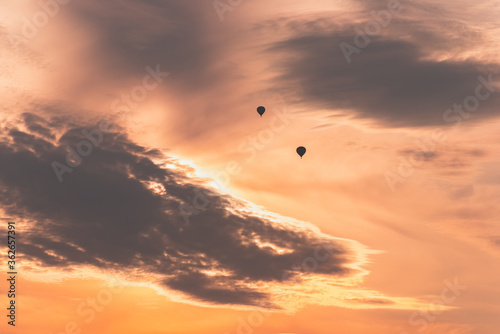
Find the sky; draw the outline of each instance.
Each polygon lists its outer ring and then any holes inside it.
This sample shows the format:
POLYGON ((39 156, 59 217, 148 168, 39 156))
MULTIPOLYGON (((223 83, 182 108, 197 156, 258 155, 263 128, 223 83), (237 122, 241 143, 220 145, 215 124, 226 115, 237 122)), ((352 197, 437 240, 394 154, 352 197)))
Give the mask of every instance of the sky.
POLYGON ((4 277, 0 283, 1 333, 40 334, 161 334, 330 334, 497 334, 500 326, 500 231, 498 202, 500 198, 500 66, 500 2, 491 0, 459 0, 449 3, 426 0, 308 0, 140 0, 25 0, 14 2, 0 1, 0 219, 2 276, 7 277, 7 221, 16 222, 16 326, 8 325, 9 284, 4 277), (300 145, 308 150, 301 160, 295 151, 300 145), (267 108, 261 118, 255 109, 260 106, 267 108))

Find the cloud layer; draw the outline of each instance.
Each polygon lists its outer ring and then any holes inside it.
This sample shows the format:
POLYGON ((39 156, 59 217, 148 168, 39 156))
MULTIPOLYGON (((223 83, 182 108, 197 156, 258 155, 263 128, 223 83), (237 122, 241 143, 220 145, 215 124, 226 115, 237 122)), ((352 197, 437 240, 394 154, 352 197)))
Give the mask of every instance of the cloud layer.
POLYGON ((281 307, 272 302, 276 296, 265 288, 266 284, 294 282, 304 273, 302 262, 316 255, 322 259, 308 276, 323 275, 339 281, 359 275, 361 271, 353 267, 363 258, 361 248, 357 249, 354 242, 328 237, 309 227, 283 223, 237 199, 220 194, 204 185, 203 180, 187 176, 191 170, 156 150, 148 150, 135 144, 120 132, 99 133, 96 127, 66 127, 62 120, 46 121, 32 114, 24 114, 24 124, 3 128, 0 146, 0 180, 1 188, 0 201, 9 216, 23 217, 31 222, 24 234, 23 250, 26 257, 38 265, 67 269, 80 266, 139 272, 141 278, 150 277, 150 281, 167 289, 178 291, 197 301, 216 304, 247 305, 274 308, 281 307), (90 131, 98 143, 101 133, 102 141, 70 172, 63 174, 63 182, 59 183, 51 164, 55 161, 65 165, 68 147, 76 151, 87 138, 82 130, 90 131), (50 127, 57 124, 63 133, 56 141, 56 132, 50 127))
MULTIPOLYGON (((425 50, 430 44, 423 45, 419 38, 405 39, 393 34, 382 34, 375 36, 356 37, 356 31, 331 23, 316 24, 307 20, 294 19, 284 21, 280 27, 286 31, 294 27, 294 34, 271 45, 267 51, 280 56, 276 66, 279 74, 275 80, 275 85, 292 96, 295 94, 297 102, 325 110, 346 112, 354 117, 372 121, 380 126, 396 127, 442 126, 453 122, 445 119, 444 112, 455 104, 463 104, 467 96, 474 96, 477 86, 485 82, 478 78, 490 79, 490 85, 497 81, 500 74, 500 65, 471 59, 462 60, 429 58, 425 50), (347 43, 358 51, 349 53, 349 64, 341 47, 342 43, 347 43)), ((493 92, 485 87, 479 92, 489 97, 480 103, 480 109, 469 119, 476 121, 498 116, 498 104, 500 100, 500 94, 497 88, 493 92)), ((438 43, 438 38, 427 31, 431 44, 438 43)), ((363 32, 367 20, 353 25, 363 32)), ((403 26, 402 31, 408 31, 401 23, 393 23, 392 29, 403 26)), ((451 115, 461 116, 457 111, 451 115)))

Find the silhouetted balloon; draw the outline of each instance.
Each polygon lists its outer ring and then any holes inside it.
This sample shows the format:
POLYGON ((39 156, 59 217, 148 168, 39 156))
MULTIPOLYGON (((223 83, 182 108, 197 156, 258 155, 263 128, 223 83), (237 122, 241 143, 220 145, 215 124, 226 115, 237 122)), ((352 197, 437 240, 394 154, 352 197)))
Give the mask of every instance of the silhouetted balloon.
POLYGON ((302 157, 306 152, 306 148, 302 146, 301 146, 297 148, 296 151, 298 155, 302 158, 302 157))
POLYGON ((262 116, 264 113, 266 109, 264 108, 266 107, 260 106, 257 108, 257 111, 261 117, 262 117, 262 116))

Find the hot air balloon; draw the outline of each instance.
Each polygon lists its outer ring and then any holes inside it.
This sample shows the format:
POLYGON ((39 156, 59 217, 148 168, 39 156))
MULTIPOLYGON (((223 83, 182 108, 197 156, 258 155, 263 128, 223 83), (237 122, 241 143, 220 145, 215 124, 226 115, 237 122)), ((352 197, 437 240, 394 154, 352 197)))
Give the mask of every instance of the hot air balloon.
POLYGON ((301 160, 303 156, 306 152, 306 148, 302 146, 301 146, 297 148, 296 150, 297 154, 301 157, 301 160))
POLYGON ((266 107, 260 106, 257 108, 257 111, 261 117, 262 117, 262 116, 265 112, 266 109, 264 108, 266 107))

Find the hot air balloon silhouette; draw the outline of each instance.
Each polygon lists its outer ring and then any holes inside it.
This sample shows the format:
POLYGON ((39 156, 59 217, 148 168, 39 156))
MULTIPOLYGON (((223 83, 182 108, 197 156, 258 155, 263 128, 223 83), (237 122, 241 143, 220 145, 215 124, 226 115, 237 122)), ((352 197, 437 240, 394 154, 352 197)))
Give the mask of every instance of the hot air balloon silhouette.
POLYGON ((261 117, 262 117, 262 116, 265 112, 266 109, 264 108, 266 107, 260 106, 257 108, 257 111, 261 117))
POLYGON ((297 154, 301 157, 301 160, 303 156, 306 152, 306 148, 302 146, 301 146, 297 148, 296 150, 297 154))

